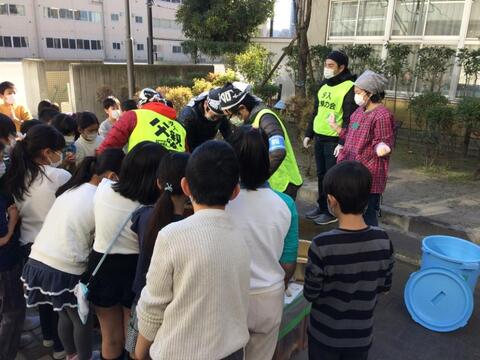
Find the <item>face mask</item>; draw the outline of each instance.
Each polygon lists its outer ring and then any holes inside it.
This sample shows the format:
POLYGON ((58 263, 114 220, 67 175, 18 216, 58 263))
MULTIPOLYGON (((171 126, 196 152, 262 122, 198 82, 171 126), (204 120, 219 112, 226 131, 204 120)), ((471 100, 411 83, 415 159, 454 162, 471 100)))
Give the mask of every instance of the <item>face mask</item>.
POLYGON ((3 177, 3 176, 6 172, 6 165, 4 161, 0 162, 0 178, 3 177))
POLYGON ((83 136, 85 140, 90 141, 94 141, 96 139, 97 135, 97 133, 85 133, 81 135, 83 136))
POLYGON ((52 162, 49 158, 50 166, 55 167, 55 168, 60 166, 62 164, 63 158, 63 154, 61 152, 57 152, 55 153, 59 156, 59 160, 55 162, 52 162))
POLYGON ((111 113, 111 118, 115 119, 115 120, 119 118, 121 114, 120 110, 112 110, 111 113))
POLYGON ((239 117, 238 115, 233 115, 235 116, 231 116, 230 119, 231 124, 235 125, 236 126, 240 126, 244 125, 244 120, 239 117))
POLYGON ((333 69, 329 68, 324 68, 324 76, 326 79, 330 79, 334 77, 335 75, 335 73, 333 69))
POLYGON ((64 136, 64 139, 66 143, 66 145, 70 145, 74 143, 75 139, 75 137, 73 136, 64 136))
POLYGON ((354 96, 354 100, 357 105, 361 107, 366 105, 367 102, 365 101, 363 96, 359 94, 355 94, 354 96))
POLYGON ((16 102, 16 98, 15 94, 10 94, 5 97, 5 101, 6 103, 11 105, 15 103, 16 102))

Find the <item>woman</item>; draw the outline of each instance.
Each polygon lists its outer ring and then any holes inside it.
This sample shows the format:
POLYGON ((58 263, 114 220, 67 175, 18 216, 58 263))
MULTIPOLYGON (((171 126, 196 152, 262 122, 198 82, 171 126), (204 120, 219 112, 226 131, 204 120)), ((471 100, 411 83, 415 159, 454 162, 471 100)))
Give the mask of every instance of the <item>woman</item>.
POLYGON ((229 139, 239 159, 241 191, 237 198, 227 205, 226 210, 243 234, 251 253, 251 273, 248 318, 247 322, 250 334, 250 338, 245 348, 245 360, 271 359, 275 351, 283 310, 285 288, 295 270, 298 245, 298 217, 295 203, 290 196, 271 189, 267 182, 270 172, 268 137, 262 130, 244 126, 229 139))
POLYGON ((101 352, 104 359, 119 359, 123 357, 127 325, 130 318, 130 310, 134 297, 132 286, 136 272, 137 260, 139 252, 138 236, 130 229, 132 224, 130 219, 135 211, 143 205, 153 205, 159 197, 159 191, 156 185, 156 172, 162 158, 167 152, 163 146, 150 142, 145 141, 138 144, 130 151, 123 161, 119 176, 119 181, 115 182, 105 179, 99 184, 94 200, 95 237, 88 271, 92 271, 109 248, 109 252, 95 277, 90 282, 89 300, 95 305, 95 311, 100 323, 102 338, 101 352), (113 247, 110 248, 111 241, 115 241, 113 247))
POLYGON ((330 126, 339 133, 340 139, 344 141, 344 145, 338 145, 334 152, 338 162, 349 160, 359 161, 368 168, 372 175, 373 180, 368 205, 364 215, 366 225, 378 226, 378 220, 377 215, 380 209, 380 200, 386 186, 387 176, 391 152, 394 144, 394 117, 382 103, 385 96, 385 91, 388 81, 385 77, 367 69, 356 81, 354 89, 355 95, 354 99, 359 107, 352 115, 347 129, 341 129, 334 120, 330 120, 330 126))

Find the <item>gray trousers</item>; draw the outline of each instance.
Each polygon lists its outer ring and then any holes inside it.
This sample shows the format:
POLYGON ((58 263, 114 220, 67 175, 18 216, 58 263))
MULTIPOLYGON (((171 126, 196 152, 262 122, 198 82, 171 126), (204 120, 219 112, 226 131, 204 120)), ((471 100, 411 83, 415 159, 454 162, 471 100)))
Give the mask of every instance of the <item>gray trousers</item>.
POLYGON ((23 267, 20 261, 12 270, 0 272, 0 360, 10 360, 15 359, 17 353, 25 317, 26 306, 23 291, 23 286, 20 279, 23 267))
POLYGON ((77 354, 78 360, 90 360, 92 356, 92 332, 93 328, 92 323, 92 315, 90 311, 86 325, 84 325, 81 321, 76 308, 65 307, 64 309, 59 312, 58 334, 68 356, 69 355, 77 354))

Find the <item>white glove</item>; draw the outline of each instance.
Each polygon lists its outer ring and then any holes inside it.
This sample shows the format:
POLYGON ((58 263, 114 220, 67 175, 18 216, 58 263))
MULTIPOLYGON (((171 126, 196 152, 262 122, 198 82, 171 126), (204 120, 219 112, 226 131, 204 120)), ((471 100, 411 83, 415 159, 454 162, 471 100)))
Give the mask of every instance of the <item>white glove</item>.
POLYGON ((306 150, 307 149, 310 147, 310 143, 309 145, 311 139, 309 137, 305 137, 303 141, 303 146, 306 150))
POLYGON ((335 158, 337 158, 339 154, 344 147, 343 145, 338 144, 334 150, 333 154, 335 158))
POLYGON ((383 157, 391 153, 391 149, 388 145, 383 142, 381 142, 376 146, 375 150, 378 157, 383 157))

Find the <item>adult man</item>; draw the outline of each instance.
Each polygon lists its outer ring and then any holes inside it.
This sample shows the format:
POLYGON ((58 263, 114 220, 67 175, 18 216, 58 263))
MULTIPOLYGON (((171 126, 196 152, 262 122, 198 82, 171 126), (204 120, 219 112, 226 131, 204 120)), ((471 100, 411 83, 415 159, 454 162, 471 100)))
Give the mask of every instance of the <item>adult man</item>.
POLYGON ((150 88, 144 88, 139 95, 139 109, 125 112, 116 122, 99 148, 97 152, 101 152, 107 148, 122 148, 128 144, 128 152, 137 144, 143 141, 152 141, 160 144, 168 150, 181 152, 186 151, 186 129, 176 120, 176 112, 172 107, 168 106, 166 101, 161 94, 150 88))
POLYGON ((254 127, 262 129, 268 137, 269 141, 270 174, 269 183, 272 189, 285 193, 295 199, 298 191, 303 182, 297 164, 294 152, 286 129, 279 117, 271 110, 259 99, 249 93, 251 87, 243 83, 235 82, 233 83, 228 83, 221 89, 220 100, 220 105, 223 111, 229 116, 235 116, 240 118, 246 124, 250 124, 254 127))
POLYGON ((343 128, 347 128, 351 114, 356 110, 357 106, 354 100, 354 89, 353 87, 355 78, 348 69, 348 58, 346 54, 340 51, 332 51, 327 57, 324 66, 324 74, 325 80, 321 83, 315 99, 314 113, 307 129, 303 143, 304 148, 309 148, 311 139, 315 138, 315 156, 317 169, 318 185, 318 207, 306 213, 306 217, 313 220, 317 225, 324 225, 338 221, 329 211, 327 204, 327 198, 323 191, 323 179, 327 171, 336 164, 336 158, 338 154, 339 134, 329 125, 329 121, 334 121, 343 128))
POLYGON ((181 111, 178 121, 182 123, 187 132, 187 143, 190 151, 194 151, 196 147, 209 140, 214 139, 219 130, 225 140, 229 137, 231 129, 231 125, 229 120, 221 110, 219 97, 220 93, 220 88, 215 88, 208 91, 204 92, 190 101, 181 111))

